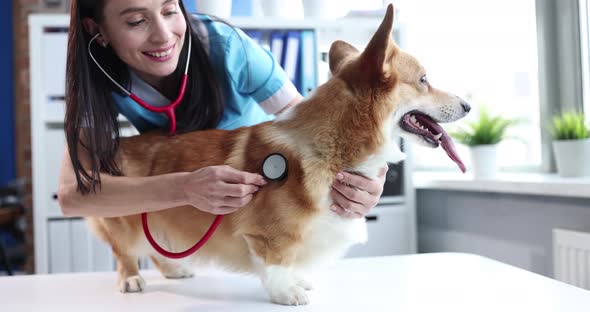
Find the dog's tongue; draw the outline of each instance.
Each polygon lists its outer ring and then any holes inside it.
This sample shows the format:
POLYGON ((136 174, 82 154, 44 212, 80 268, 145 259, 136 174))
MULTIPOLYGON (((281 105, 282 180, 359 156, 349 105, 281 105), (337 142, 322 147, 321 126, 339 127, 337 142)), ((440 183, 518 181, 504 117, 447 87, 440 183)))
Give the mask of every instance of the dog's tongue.
POLYGON ((456 150, 453 142, 450 136, 441 127, 442 133, 441 141, 442 143, 442 147, 450 158, 455 162, 463 173, 465 173, 466 169, 456 150))
POLYGON ((443 134, 440 139, 442 147, 450 158, 455 162, 463 173, 467 172, 466 171, 465 165, 464 165, 457 152, 453 142, 451 138, 443 128, 437 123, 428 117, 417 114, 416 117, 421 123, 427 124, 428 127, 435 132, 443 134))

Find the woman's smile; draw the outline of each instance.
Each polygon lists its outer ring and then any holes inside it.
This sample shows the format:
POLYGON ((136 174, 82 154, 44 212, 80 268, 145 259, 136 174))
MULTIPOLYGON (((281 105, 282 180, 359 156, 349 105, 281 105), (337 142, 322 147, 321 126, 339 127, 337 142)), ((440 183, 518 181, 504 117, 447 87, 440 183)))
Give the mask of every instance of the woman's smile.
POLYGON ((173 58, 176 50, 176 44, 173 44, 173 45, 163 48, 155 50, 147 51, 142 52, 142 54, 146 56, 149 60, 157 62, 164 62, 168 61, 173 58))

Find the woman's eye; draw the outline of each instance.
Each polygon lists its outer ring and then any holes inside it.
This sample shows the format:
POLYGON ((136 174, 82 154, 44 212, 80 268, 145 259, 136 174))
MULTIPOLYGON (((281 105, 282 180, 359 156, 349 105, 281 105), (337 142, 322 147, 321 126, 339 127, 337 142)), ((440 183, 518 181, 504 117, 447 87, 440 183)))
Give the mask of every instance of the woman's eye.
POLYGON ((172 4, 172 3, 163 8, 164 16, 171 16, 177 14, 178 14, 179 7, 177 3, 172 4))
POLYGON ((143 19, 141 20, 131 22, 127 22, 128 25, 132 27, 136 27, 140 25, 145 21, 143 19))
POLYGON ((426 84, 428 81, 426 77, 426 75, 423 75, 420 79, 420 83, 422 84, 426 84))

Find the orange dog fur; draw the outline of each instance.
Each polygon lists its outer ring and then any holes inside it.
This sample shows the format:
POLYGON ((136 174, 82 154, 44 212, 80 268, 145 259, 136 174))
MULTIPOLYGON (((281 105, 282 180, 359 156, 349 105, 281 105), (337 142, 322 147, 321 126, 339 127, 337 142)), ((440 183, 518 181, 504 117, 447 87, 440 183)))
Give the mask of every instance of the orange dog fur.
MULTIPOLYGON (((118 159, 124 174, 128 176, 150 176, 176 172, 190 172, 206 166, 225 165, 248 172, 260 172, 263 159, 272 152, 279 152, 288 158, 288 177, 280 182, 272 182, 260 189, 249 204, 232 214, 226 215, 219 227, 207 244, 189 258, 174 260, 164 258, 153 250, 144 236, 139 215, 111 218, 88 218, 90 227, 100 237, 111 245, 118 262, 119 285, 122 292, 142 291, 146 284, 138 272, 138 257, 150 256, 159 270, 168 278, 191 277, 190 264, 200 259, 210 259, 231 270, 254 273, 259 275, 273 302, 290 305, 307 304, 310 285, 299 276, 298 272, 321 260, 332 260, 343 255, 350 246, 367 240, 365 219, 345 219, 330 211, 331 199, 329 193, 337 172, 344 170, 353 170, 373 178, 385 161, 398 162, 404 157, 393 139, 394 132, 433 147, 446 143, 440 129, 416 121, 416 116, 442 122, 454 121, 466 115, 465 103, 455 96, 432 88, 424 79, 424 70, 415 59, 397 47, 392 40, 393 8, 390 4, 383 22, 363 53, 346 43, 337 40, 330 49, 330 67, 334 77, 319 88, 309 97, 274 121, 230 131, 216 130, 199 131, 169 137, 159 131, 122 139, 118 159), (433 133, 424 133, 420 128, 424 125, 433 133)), ((150 213, 148 219, 153 236, 165 249, 173 251, 185 250, 197 241, 213 221, 214 216, 186 205, 150 213)))

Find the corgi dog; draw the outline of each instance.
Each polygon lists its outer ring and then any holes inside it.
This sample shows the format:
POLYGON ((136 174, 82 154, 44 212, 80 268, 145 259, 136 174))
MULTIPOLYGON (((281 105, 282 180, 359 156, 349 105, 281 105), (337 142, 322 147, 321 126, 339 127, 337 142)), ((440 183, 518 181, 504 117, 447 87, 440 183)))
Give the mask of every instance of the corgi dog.
MULTIPOLYGON (((450 137, 438 123, 453 122, 465 116, 470 109, 468 104, 455 95, 433 88, 426 78, 425 70, 415 58, 403 51, 393 42, 392 33, 394 17, 393 6, 389 5, 382 23, 362 53, 344 41, 335 41, 328 52, 332 78, 318 88, 308 97, 273 121, 229 131, 219 130, 198 131, 171 136, 161 132, 153 132, 122 139, 117 160, 125 176, 151 176, 177 172, 190 172, 207 166, 226 165, 242 171, 261 173, 263 159, 273 153, 281 153, 288 161, 288 175, 282 180, 269 183, 258 191, 246 206, 225 217, 207 244, 187 258, 176 260, 165 258, 152 249, 144 235, 140 215, 109 218, 88 218, 90 228, 111 246, 118 263, 119 288, 124 292, 143 291, 145 283, 138 270, 138 257, 149 256, 164 276, 171 278, 191 277, 190 266, 200 260, 210 260, 232 271, 252 273, 259 276, 272 302, 287 305, 303 305, 309 302, 306 291, 312 286, 300 275, 310 266, 342 257, 350 246, 367 241, 367 227, 364 218, 351 219, 341 217, 329 209, 332 202, 330 190, 338 172, 344 170, 357 172, 374 179, 385 162, 395 163, 403 159, 404 155, 396 144, 395 134, 434 148, 441 146, 463 171, 464 167, 450 137)), ((191 206, 182 206, 149 213, 149 225, 154 239, 165 249, 177 252, 185 250, 201 238, 216 217, 191 206)))

